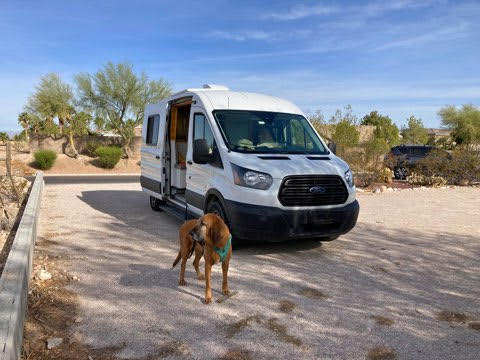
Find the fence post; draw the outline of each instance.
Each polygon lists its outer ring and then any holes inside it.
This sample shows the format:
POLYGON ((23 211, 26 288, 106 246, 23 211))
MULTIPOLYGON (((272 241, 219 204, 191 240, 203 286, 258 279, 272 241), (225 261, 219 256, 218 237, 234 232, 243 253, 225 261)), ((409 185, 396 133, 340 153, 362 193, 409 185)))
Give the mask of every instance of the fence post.
POLYGON ((10 179, 11 183, 11 186, 16 198, 18 205, 20 205, 20 196, 16 188, 14 180, 12 173, 11 164, 11 142, 8 141, 6 144, 6 169, 7 175, 10 179))

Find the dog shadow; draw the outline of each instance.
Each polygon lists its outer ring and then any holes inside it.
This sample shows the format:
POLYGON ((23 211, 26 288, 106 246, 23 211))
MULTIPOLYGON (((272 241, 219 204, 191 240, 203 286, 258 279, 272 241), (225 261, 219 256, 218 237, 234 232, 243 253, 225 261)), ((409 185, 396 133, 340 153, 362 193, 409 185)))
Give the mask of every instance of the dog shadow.
POLYGON ((121 276, 119 282, 120 285, 130 287, 141 287, 150 288, 154 287, 167 288, 175 290, 184 293, 200 300, 204 302, 204 298, 193 292, 188 290, 188 286, 194 284, 194 282, 198 282, 199 284, 204 285, 204 280, 198 280, 194 277, 193 277, 187 281, 187 286, 178 286, 178 273, 179 269, 163 268, 155 266, 142 264, 128 264, 129 271, 121 276))

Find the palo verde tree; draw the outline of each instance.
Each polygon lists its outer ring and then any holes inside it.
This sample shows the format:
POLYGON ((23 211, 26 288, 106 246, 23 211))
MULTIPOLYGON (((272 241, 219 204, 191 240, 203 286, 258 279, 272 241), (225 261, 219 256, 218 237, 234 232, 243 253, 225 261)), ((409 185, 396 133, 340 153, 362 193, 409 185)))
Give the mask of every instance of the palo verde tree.
POLYGON ((403 139, 403 143, 414 144, 426 144, 429 139, 427 131, 424 126, 422 121, 419 117, 418 119, 414 116, 410 116, 407 120, 408 126, 402 128, 401 132, 403 139))
POLYGON ((26 108, 28 112, 38 117, 45 123, 40 126, 48 135, 55 133, 55 128, 54 119, 57 118, 60 134, 63 134, 63 128, 66 122, 72 116, 74 109, 73 105, 74 99, 72 90, 70 85, 62 81, 59 75, 54 73, 49 73, 40 79, 40 83, 36 86, 34 94, 29 99, 26 108))
POLYGON ((439 111, 439 116, 441 117, 443 125, 452 131, 452 136, 456 143, 465 145, 477 143, 480 143, 480 109, 473 105, 463 105, 461 109, 458 109, 454 106, 446 106, 439 111))
POLYGON ((124 63, 116 64, 109 62, 104 67, 94 74, 82 73, 76 76, 75 80, 77 85, 80 103, 85 109, 92 111, 100 118, 104 119, 104 127, 112 130, 122 138, 124 153, 127 157, 131 156, 130 144, 134 134, 134 128, 143 122, 145 104, 157 102, 171 94, 171 87, 167 82, 161 79, 156 81, 150 80, 145 73, 136 74, 131 64, 124 63))

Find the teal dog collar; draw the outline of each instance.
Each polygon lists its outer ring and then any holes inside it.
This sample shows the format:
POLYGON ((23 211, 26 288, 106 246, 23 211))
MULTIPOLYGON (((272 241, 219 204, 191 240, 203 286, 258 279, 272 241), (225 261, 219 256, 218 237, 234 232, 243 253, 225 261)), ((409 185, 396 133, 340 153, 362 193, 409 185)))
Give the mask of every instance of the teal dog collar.
POLYGON ((214 251, 218 254, 222 263, 224 262, 229 251, 231 244, 232 235, 230 234, 229 238, 226 244, 223 248, 215 247, 214 246, 214 251))

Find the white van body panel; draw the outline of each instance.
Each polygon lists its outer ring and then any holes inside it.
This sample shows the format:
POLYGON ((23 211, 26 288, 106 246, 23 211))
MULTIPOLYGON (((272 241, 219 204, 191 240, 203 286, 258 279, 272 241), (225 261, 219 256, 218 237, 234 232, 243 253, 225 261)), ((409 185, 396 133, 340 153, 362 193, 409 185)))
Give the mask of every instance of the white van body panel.
MULTIPOLYGON (((150 195, 159 199, 168 199, 163 190, 168 182, 165 173, 165 146, 169 105, 178 99, 191 99, 188 135, 188 146, 186 154, 186 187, 185 192, 199 200, 192 204, 186 195, 186 210, 197 216, 201 216, 213 191, 225 201, 250 207, 260 207, 259 214, 262 214, 261 208, 283 211, 290 216, 298 211, 300 218, 308 218, 308 211, 323 211, 327 218, 330 211, 356 207, 352 228, 358 215, 358 203, 355 199, 355 187, 346 185, 347 195, 346 201, 342 204, 321 206, 283 206, 279 199, 279 191, 286 176, 332 175, 340 177, 345 184, 344 177, 349 168, 345 162, 330 152, 325 155, 315 155, 322 159, 314 159, 304 154, 270 154, 269 158, 277 156, 283 159, 262 159, 265 154, 235 152, 228 148, 213 114, 214 110, 241 110, 275 112, 305 116, 297 106, 287 100, 265 95, 246 92, 235 92, 212 86, 212 88, 188 89, 175 94, 163 101, 146 107, 142 137, 143 141, 141 167, 143 181, 142 188, 150 195), (193 162, 193 127, 195 113, 203 113, 210 126, 223 167, 219 167, 208 164, 197 164, 193 162), (235 185, 231 164, 272 175, 273 182, 269 189, 261 190, 235 185), (158 145, 154 147, 146 145, 145 140, 148 116, 160 114, 160 123, 158 145), (150 179, 161 183, 162 191, 158 193, 149 184, 150 179)), ((312 126, 313 131, 327 149, 325 142, 312 126)), ((172 203, 179 205, 179 199, 173 199, 172 203)))

